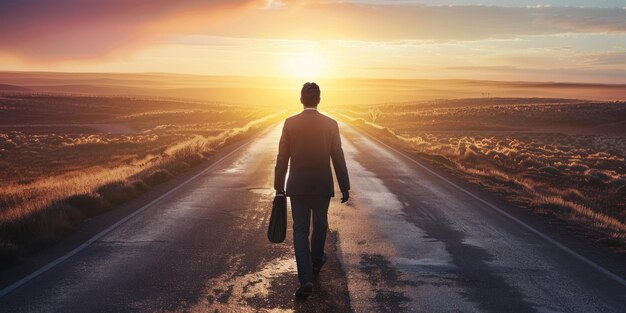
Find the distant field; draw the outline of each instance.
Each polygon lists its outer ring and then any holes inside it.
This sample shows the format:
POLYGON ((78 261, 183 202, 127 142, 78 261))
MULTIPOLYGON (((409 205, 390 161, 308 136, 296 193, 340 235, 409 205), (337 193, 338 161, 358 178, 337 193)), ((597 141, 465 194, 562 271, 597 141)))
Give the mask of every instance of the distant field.
POLYGON ((441 167, 445 168, 540 215, 550 215, 569 225, 574 225, 586 235, 612 246, 625 247, 626 240, 626 102, 591 102, 561 99, 485 98, 383 104, 376 106, 355 106, 339 111, 339 115, 382 139, 393 142, 441 167))
POLYGON ((25 95, 5 95, 0 95, 0 258, 5 263, 15 258, 22 250, 47 244, 63 236, 84 218, 95 215, 132 198, 155 185, 211 156, 214 151, 233 139, 247 135, 278 120, 279 115, 267 109, 224 104, 122 97, 108 97, 25 95))
MULTIPOLYGON (((17 93, 31 93, 36 92, 116 96, 143 96, 194 99, 205 101, 226 101, 235 103, 277 106, 299 105, 298 94, 303 83, 300 79, 284 78, 222 76, 209 76, 157 73, 65 73, 43 72, 0 72, 0 91, 7 91, 17 93)), ((357 104, 366 104, 389 103, 443 98, 447 99, 489 97, 541 97, 603 100, 601 101, 622 100, 626 94, 626 84, 599 84, 540 82, 516 82, 452 79, 440 80, 416 79, 375 79, 359 78, 331 79, 316 79, 322 90, 323 104, 329 107, 357 104)))

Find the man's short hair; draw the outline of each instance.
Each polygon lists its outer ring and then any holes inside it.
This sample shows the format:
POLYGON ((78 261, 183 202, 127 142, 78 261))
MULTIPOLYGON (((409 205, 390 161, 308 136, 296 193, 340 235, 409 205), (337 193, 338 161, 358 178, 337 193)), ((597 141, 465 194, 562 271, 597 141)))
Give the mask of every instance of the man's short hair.
POLYGON ((319 104, 320 100, 320 90, 319 86, 315 83, 306 82, 303 86, 301 92, 301 96, 300 100, 302 104, 306 107, 315 107, 319 104))

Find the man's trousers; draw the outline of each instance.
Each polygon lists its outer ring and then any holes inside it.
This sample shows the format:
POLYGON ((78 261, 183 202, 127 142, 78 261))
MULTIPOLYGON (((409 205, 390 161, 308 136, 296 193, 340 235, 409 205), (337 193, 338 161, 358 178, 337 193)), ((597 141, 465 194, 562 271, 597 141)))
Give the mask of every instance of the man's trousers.
POLYGON ((321 263, 324 253, 324 248, 328 227, 328 221, 327 214, 330 200, 329 196, 294 195, 290 197, 293 222, 293 238, 299 279, 301 284, 313 281, 313 266, 321 263), (309 240, 309 233, 311 217, 311 211, 313 219, 313 230, 310 242, 309 240))

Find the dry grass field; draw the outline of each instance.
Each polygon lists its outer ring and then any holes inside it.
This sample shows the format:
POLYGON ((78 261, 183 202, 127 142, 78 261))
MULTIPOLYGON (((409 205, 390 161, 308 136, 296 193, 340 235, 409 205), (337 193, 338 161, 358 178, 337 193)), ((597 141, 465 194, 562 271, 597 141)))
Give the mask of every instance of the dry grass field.
POLYGON ((382 104, 377 106, 353 106, 337 113, 375 136, 394 143, 440 167, 444 168, 539 215, 552 217, 550 221, 619 250, 624 248, 626 239, 626 102, 593 102, 561 99, 483 98, 382 104))
POLYGON ((0 95, 0 218, 0 266, 13 262, 24 252, 54 242, 72 230, 81 220, 98 214, 135 197, 155 185, 207 159, 219 148, 232 140, 246 136, 278 120, 282 114, 258 107, 252 108, 232 104, 121 97, 104 97, 13 94, 0 95))

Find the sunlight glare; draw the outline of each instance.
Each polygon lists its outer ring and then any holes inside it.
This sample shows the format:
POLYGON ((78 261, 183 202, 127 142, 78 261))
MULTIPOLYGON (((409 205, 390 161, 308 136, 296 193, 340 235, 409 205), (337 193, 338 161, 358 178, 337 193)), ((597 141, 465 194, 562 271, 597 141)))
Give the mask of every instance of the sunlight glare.
POLYGON ((328 61, 318 53, 312 52, 307 52, 305 53, 300 53, 288 55, 283 62, 283 70, 286 76, 302 78, 318 78, 323 75, 328 66, 328 61))

